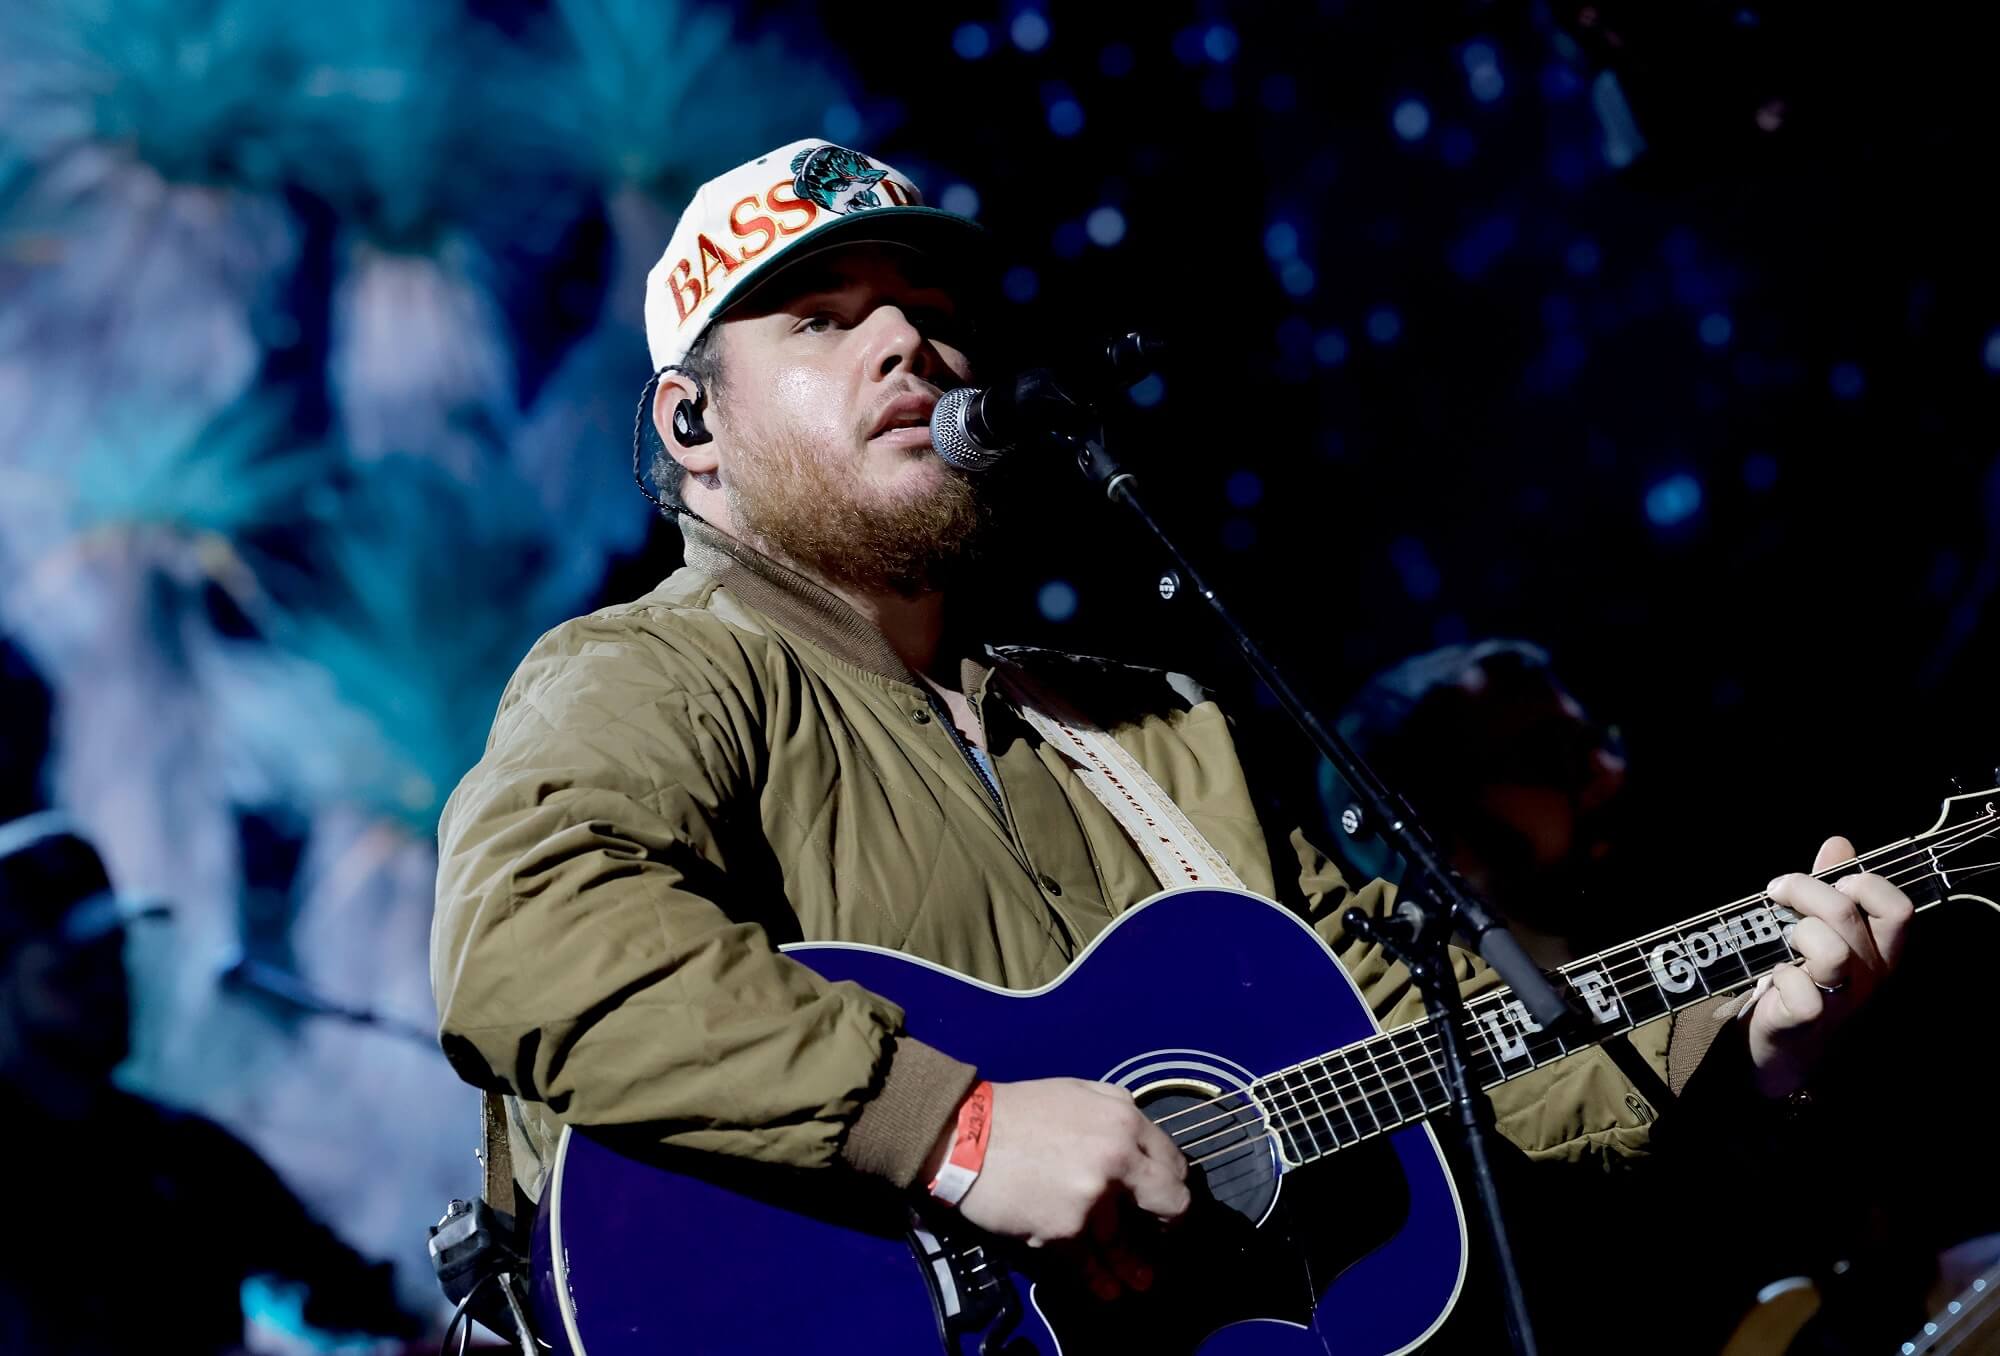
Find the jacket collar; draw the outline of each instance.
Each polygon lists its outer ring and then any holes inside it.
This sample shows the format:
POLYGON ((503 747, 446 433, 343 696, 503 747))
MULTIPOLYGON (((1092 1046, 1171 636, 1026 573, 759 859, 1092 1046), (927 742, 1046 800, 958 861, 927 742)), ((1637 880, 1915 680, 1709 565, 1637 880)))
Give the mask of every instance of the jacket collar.
POLYGON ((808 577, 699 519, 684 514, 678 522, 685 541, 684 560, 689 567, 715 580, 751 608, 848 663, 890 681, 916 685, 918 681, 875 626, 841 598, 808 577))

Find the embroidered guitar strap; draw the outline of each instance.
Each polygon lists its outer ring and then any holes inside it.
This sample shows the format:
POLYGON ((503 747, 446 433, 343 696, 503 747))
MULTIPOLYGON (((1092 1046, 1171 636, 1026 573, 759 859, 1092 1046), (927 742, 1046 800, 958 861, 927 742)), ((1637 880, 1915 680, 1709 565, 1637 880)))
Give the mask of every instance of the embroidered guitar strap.
POLYGON ((482 1137, 483 1193, 486 1200, 494 1209, 513 1213, 515 1209, 515 1190, 507 1107, 501 1094, 489 1091, 482 1096, 482 1137))
POLYGON ((1136 759, 1109 734, 1093 726, 1013 664, 1002 664, 995 672, 1024 719, 1071 764, 1079 778, 1109 810, 1148 863, 1163 889, 1199 886, 1245 888, 1220 852, 1213 847, 1136 759))

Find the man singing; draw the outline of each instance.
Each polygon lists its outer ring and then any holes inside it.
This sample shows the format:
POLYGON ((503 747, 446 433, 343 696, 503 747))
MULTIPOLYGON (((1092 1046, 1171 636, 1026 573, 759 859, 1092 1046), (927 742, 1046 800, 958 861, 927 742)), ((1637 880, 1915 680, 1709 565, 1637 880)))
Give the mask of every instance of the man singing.
MULTIPOLYGON (((1344 909, 1384 910, 1387 887, 1352 888, 1300 837, 1267 837, 1221 710, 1186 678, 1082 657, 990 648, 982 617, 960 605, 963 570, 984 521, 980 487, 933 454, 927 420, 941 391, 971 381, 981 228, 928 207, 905 176, 857 152, 808 140, 775 151, 699 189, 647 284, 656 483, 685 536, 685 566, 647 596, 557 626, 526 657, 504 695, 485 754, 444 810, 433 967, 446 1051, 467 1081, 509 1094, 518 1187, 533 1199, 562 1125, 611 1128, 679 1149, 884 1179, 899 1189, 942 1196, 977 1227, 1032 1244, 1063 1243, 1100 1294, 1148 1285, 1146 1261, 1108 1238, 1120 1208, 1172 1221, 1189 1207, 1186 1161, 1121 1088, 1066 1077, 985 1085, 977 1069, 908 1035, 897 1006, 855 986, 830 984, 776 948, 795 939, 874 943, 1016 990, 1049 983, 1109 921, 1162 888, 1162 873, 1050 735, 1049 710, 1085 712, 1186 822, 1188 849, 1313 921, 1386 1023, 1420 1014, 1407 974, 1340 929, 1344 909), (970 1183, 940 1173, 968 1098, 991 1098, 987 1152, 970 1183)), ((1792 943, 1806 964, 1782 969, 1715 1049, 1774 1101, 1798 1089, 1812 1054, 1895 961, 1912 904, 1884 878, 1858 873, 1830 886, 1800 873, 1774 883, 1773 896, 1803 916, 1792 943)), ((1650 1108, 1596 1094, 1550 1109, 1530 1153, 1576 1158, 1643 1142, 1650 1108)), ((1496 1100, 1556 1098, 1551 1080, 1525 1079, 1496 1089, 1496 1100)), ((1459 965, 1468 993, 1497 982, 1469 955, 1459 965)), ((1816 868, 1853 855, 1835 838, 1816 868)), ((1671 881, 1698 898, 1707 881, 1671 881)))

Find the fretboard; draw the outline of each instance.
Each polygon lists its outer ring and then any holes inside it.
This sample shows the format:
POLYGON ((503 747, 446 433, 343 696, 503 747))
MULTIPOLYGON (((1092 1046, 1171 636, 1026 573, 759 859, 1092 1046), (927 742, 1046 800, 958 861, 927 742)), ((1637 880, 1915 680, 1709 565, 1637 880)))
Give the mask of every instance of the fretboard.
MULTIPOLYGON (((1589 1020, 1560 1035, 1542 1028, 1508 988, 1492 990, 1467 1001, 1465 1023, 1473 1076, 1487 1089, 1683 1008, 1753 985, 1759 977, 1799 958, 1790 941, 1798 916, 1760 894, 1574 962, 1555 972, 1573 994, 1573 1006, 1589 1020)), ((1442 1036, 1428 1017, 1265 1076, 1251 1086, 1287 1166, 1294 1168, 1424 1118, 1450 1105, 1439 1063, 1442 1036)), ((1940 830, 1869 854, 1858 863, 1820 874, 1830 880, 1861 868, 1882 870, 1922 908, 1950 895, 1959 875, 1993 870, 1993 864, 1953 862, 1957 850, 1983 839, 1985 857, 1993 854, 1991 808, 1984 828, 1940 830)))

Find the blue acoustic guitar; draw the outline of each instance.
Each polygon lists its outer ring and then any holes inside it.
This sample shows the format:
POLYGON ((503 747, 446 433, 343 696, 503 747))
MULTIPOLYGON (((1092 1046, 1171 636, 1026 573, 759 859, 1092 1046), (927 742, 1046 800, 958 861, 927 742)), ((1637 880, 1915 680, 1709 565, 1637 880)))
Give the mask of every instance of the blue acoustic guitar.
MULTIPOLYGON (((1452 1311, 1467 1268, 1467 1234, 1460 1202, 1426 1118, 1447 1105, 1428 1019, 1382 1032, 1333 953, 1296 915, 1252 894, 1202 888, 1168 891, 1119 916, 1058 979, 1033 993, 1001 990, 891 951, 847 944, 799 944, 786 951, 831 980, 855 982, 902 1005, 912 1034, 1006 1081, 1069 1075, 1123 1086, 1187 1154, 1197 1202, 1189 1218, 1151 1242, 1157 1280, 1145 1293, 1100 1302, 1056 1259, 977 1232, 955 1214, 846 1173, 788 1171, 571 1129, 565 1132, 535 1225, 533 1298, 541 1339, 571 1356, 680 1356, 697 1353, 867 1353, 871 1356, 1065 1356, 1134 1351, 1212 1356, 1381 1356, 1417 1347, 1452 1311)), ((1760 894, 1571 964, 1559 972, 1597 1029, 1567 1042, 1539 1028, 1506 989, 1472 1000, 1466 1014, 1480 1082, 1489 1087, 1795 961, 1789 912, 1760 894)), ((1888 876, 1922 905, 1972 896, 1963 886, 2000 866, 2000 790, 1950 799, 1933 829, 1822 875, 1867 868, 1888 876)))

